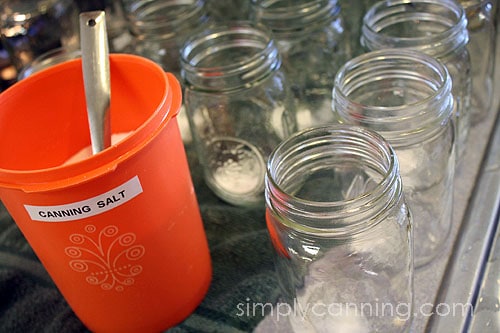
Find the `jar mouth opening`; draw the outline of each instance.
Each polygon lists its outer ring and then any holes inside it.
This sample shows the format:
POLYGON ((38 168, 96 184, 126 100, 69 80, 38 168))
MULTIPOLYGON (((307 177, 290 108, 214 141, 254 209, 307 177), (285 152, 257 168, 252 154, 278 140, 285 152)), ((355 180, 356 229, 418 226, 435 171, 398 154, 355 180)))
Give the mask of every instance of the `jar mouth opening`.
POLYGON ((454 110, 451 78, 445 66, 438 60, 416 50, 404 49, 386 49, 366 53, 351 60, 344 64, 338 72, 335 78, 332 94, 332 108, 341 122, 359 124, 378 132, 384 136, 391 144, 396 145, 400 141, 407 141, 414 138, 421 139, 449 121, 454 110))
POLYGON ((245 21, 240 21, 222 25, 214 26, 188 39, 180 51, 182 74, 186 81, 196 87, 208 90, 229 90, 247 85, 251 81, 259 81, 281 66, 281 62, 277 47, 268 30, 260 25, 245 21))
POLYGON ((402 191, 398 160, 391 146, 378 134, 360 127, 344 125, 332 125, 304 130, 295 134, 278 146, 269 157, 265 182, 267 204, 283 218, 280 222, 299 232, 332 236, 344 236, 363 231, 379 223, 385 216, 384 209, 373 209, 393 206, 401 198, 402 191), (329 185, 329 179, 321 178, 308 189, 314 192, 312 196, 304 195, 301 183, 322 171, 339 175, 329 178, 336 183, 336 176, 340 183, 330 188, 333 199, 329 200, 318 199, 313 196, 329 185))
MULTIPOLYGON (((147 34, 151 32, 157 32, 167 28, 174 31, 181 30, 184 26, 190 22, 190 18, 199 16, 204 6, 205 0, 166 0, 164 1, 140 1, 131 5, 129 9, 128 17, 134 27, 138 32, 147 34)), ((166 33, 169 31, 162 31, 166 33)))
POLYGON ((199 71, 216 71, 223 67, 226 71, 239 68, 243 64, 249 62, 254 58, 259 57, 260 53, 268 46, 272 39, 266 34, 250 26, 240 25, 235 26, 218 27, 204 33, 196 38, 190 39, 182 50, 182 60, 188 69, 192 67, 199 71), (240 58, 215 59, 215 53, 235 49, 238 48, 246 48, 246 58, 240 54, 240 58), (216 60, 225 62, 216 62, 216 60))
POLYGON ((455 48, 466 45, 468 41, 467 20, 464 9, 456 1, 442 0, 418 0, 410 2, 403 0, 379 1, 369 8, 363 18, 361 44, 370 50, 374 50, 391 47, 415 48, 430 54, 440 54, 446 52, 451 47, 455 48))
POLYGON ((320 22, 333 20, 340 15, 340 6, 337 0, 315 0, 305 2, 301 0, 290 1, 288 0, 252 0, 251 4, 253 8, 253 14, 256 20, 265 24, 275 35, 283 33, 298 32, 302 30, 310 31, 311 25, 316 25, 320 22))

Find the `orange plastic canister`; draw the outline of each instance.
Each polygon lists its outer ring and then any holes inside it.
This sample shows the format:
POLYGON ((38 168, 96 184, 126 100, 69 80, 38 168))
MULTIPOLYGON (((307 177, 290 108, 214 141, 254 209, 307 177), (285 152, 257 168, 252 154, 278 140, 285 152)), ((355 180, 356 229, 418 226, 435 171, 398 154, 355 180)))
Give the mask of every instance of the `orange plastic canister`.
POLYGON ((75 313, 89 329, 97 332, 160 331, 172 326, 186 318, 202 300, 210 284, 211 268, 209 250, 176 117, 182 100, 180 85, 173 75, 166 73, 155 63, 137 56, 112 54, 110 58, 111 84, 111 133, 130 133, 126 138, 99 153, 72 164, 64 165, 65 161, 90 144, 81 63, 79 59, 60 64, 35 74, 17 83, 0 95, 0 198, 75 313))

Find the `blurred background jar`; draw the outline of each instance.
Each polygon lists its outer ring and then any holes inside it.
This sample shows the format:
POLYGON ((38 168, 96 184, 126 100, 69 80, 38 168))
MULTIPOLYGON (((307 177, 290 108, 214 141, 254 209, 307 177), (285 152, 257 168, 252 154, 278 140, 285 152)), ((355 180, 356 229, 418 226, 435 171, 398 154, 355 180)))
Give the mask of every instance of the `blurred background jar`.
MULTIPOLYGON (((127 52, 145 57, 157 63, 166 71, 175 75, 182 84, 180 57, 180 49, 188 38, 203 30, 211 21, 208 14, 205 0, 122 0, 125 14, 133 40, 127 52)), ((192 135, 183 103, 181 110, 178 115, 178 122, 184 144, 192 144, 192 135)))
POLYGON ((456 101, 457 155, 459 159, 464 153, 471 124, 471 104, 472 84, 471 61, 467 46, 469 38, 467 28, 467 20, 464 10, 460 4, 453 0, 393 0, 377 2, 368 8, 363 20, 361 36, 361 43, 367 51, 371 51, 389 48, 411 48, 425 53, 442 61, 447 67, 452 79, 453 85, 452 92, 456 101))
POLYGON ((294 94, 297 111, 297 122, 300 129, 312 126, 328 124, 333 122, 331 110, 331 91, 333 87, 333 79, 338 68, 351 57, 352 52, 348 33, 345 28, 341 12, 341 7, 337 0, 251 0, 251 17, 256 22, 262 24, 272 31, 273 37, 277 42, 283 61, 283 68, 294 94))
POLYGON ((218 25, 193 36, 185 44, 181 50, 182 74, 185 88, 184 101, 193 138, 204 173, 205 182, 221 199, 236 205, 254 205, 263 204, 265 164, 268 156, 277 144, 296 130, 296 124, 291 93, 282 70, 277 46, 268 31, 247 22, 235 22, 229 25, 218 25))
POLYGON ((416 267, 425 265, 438 255, 446 242, 452 226, 453 187, 454 173, 456 163, 453 119, 454 103, 451 78, 445 66, 439 61, 421 52, 408 49, 384 49, 363 54, 351 60, 340 69, 336 78, 333 93, 333 105, 334 112, 340 123, 363 126, 381 134, 395 150, 400 163, 405 195, 413 216, 415 247, 415 263, 416 267))
POLYGON ((364 51, 360 43, 360 38, 362 22, 367 6, 366 2, 370 0, 338 0, 341 7, 341 14, 343 18, 345 27, 345 34, 349 36, 347 38, 350 45, 351 54, 351 58, 356 56, 364 52, 364 51))
POLYGON ((75 49, 57 48, 43 54, 36 58, 24 67, 19 73, 17 79, 19 81, 26 78, 31 75, 42 70, 66 61, 82 57, 80 49, 75 49))
POLYGON ((494 68, 496 49, 496 30, 494 17, 497 4, 497 0, 459 0, 460 4, 464 7, 468 21, 469 41, 467 47, 470 54, 471 62, 472 88, 471 111, 472 109, 472 122, 476 123, 486 119, 492 105, 494 92, 493 88, 494 84, 494 68))
POLYGON ((288 306, 276 305, 281 309, 288 309, 288 314, 279 319, 281 325, 288 320, 289 327, 279 332, 408 332, 411 323, 413 310, 413 252, 412 225, 408 206, 405 201, 397 157, 390 145, 377 133, 358 127, 342 125, 331 125, 303 130, 281 143, 269 157, 266 178, 266 221, 275 250, 275 265, 283 302, 288 306), (376 315, 383 305, 385 309, 393 308, 382 316, 376 315))
POLYGON ((246 20, 250 20, 250 0, 206 0, 206 5, 207 11, 209 15, 214 21, 221 22, 225 22, 246 20))
POLYGON ((175 75, 180 81, 180 50, 185 41, 197 32, 203 29, 208 20, 208 17, 205 6, 205 0, 122 0, 124 3, 125 14, 129 22, 129 27, 135 40, 132 53, 148 58, 159 64, 165 70, 175 75))
POLYGON ((78 7, 73 0, 0 0, 0 12, 1 36, 2 42, 5 48, 9 53, 13 64, 18 71, 37 57, 53 49, 61 47, 72 48, 79 48, 79 12, 78 7))

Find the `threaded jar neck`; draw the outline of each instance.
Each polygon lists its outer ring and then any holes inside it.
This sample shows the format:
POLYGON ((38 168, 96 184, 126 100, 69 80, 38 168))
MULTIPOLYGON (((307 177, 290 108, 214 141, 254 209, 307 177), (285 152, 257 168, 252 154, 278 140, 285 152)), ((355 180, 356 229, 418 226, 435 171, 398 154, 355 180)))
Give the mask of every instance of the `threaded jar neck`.
POLYGON ((438 60, 418 51, 407 49, 389 49, 369 52, 350 60, 339 69, 335 78, 332 96, 332 107, 340 123, 356 124, 378 132, 395 147, 408 145, 425 140, 441 132, 450 120, 454 109, 454 101, 452 93, 452 82, 446 67, 438 60))
POLYGON ((168 40, 196 29, 208 20, 205 7, 205 0, 164 0, 160 1, 152 0, 139 0, 131 3, 127 8, 128 18, 131 23, 131 27, 134 34, 143 39, 168 40))
POLYGON ((358 127, 339 125, 332 125, 305 130, 290 137, 279 145, 269 157, 265 182, 267 205, 278 218, 281 223, 298 232, 317 236, 345 238, 361 232, 379 223, 402 198, 402 188, 398 161, 392 148, 382 137, 374 132, 358 127), (314 185, 326 182, 329 193, 325 193, 324 188, 318 188, 314 185), (306 182, 311 186, 304 190, 306 182))
POLYGON ((252 0, 251 4, 252 14, 255 20, 263 24, 271 30, 277 39, 285 39, 309 34, 313 31, 321 28, 340 17, 340 6, 337 0, 296 0, 292 1, 286 0, 252 0))
POLYGON ((467 20, 464 10, 460 4, 453 0, 414 0, 410 2, 403 0, 379 1, 367 10, 363 20, 361 43, 367 50, 377 50, 385 48, 412 48, 437 57, 441 57, 452 51, 466 46, 468 41, 467 20))
POLYGON ((270 34, 265 28, 246 22, 239 22, 231 24, 214 27, 192 37, 186 42, 181 50, 181 72, 184 79, 193 89, 211 91, 227 91, 250 87, 260 82, 280 68, 281 62, 277 47, 270 34))

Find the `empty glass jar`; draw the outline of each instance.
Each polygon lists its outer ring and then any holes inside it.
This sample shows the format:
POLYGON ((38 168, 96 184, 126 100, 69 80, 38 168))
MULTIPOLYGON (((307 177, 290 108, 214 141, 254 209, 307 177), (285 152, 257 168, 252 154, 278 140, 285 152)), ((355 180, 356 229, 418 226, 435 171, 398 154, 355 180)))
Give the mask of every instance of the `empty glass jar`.
MULTIPOLYGON (((180 50, 188 38, 203 29, 210 21, 205 0, 122 0, 131 33, 134 37, 131 47, 131 52, 150 59, 159 64, 165 71, 174 74, 181 82, 180 50)), ((184 103, 179 113, 178 118, 181 133, 184 143, 191 144, 192 140, 192 134, 189 128, 184 103)))
POLYGON ((264 190, 265 160, 277 144, 296 130, 296 124, 290 89, 281 68, 281 62, 277 47, 269 32, 261 27, 257 27, 247 22, 236 22, 229 25, 215 26, 195 35, 187 41, 181 51, 182 74, 185 87, 184 101, 193 137, 208 186, 222 199, 236 205, 252 205, 263 204, 264 190))
POLYGON ((412 210, 414 225, 415 249, 415 266, 422 266, 437 256, 446 242, 451 229, 452 219, 453 184, 455 164, 454 126, 453 121, 454 100, 451 92, 452 82, 446 67, 438 60, 416 50, 387 49, 364 54, 351 60, 340 69, 335 80, 332 106, 340 123, 359 125, 378 132, 388 141, 397 153, 404 185, 405 196, 412 210))
POLYGON ((164 70, 174 74, 180 80, 180 49, 186 40, 194 34, 203 28, 208 21, 205 4, 205 0, 126 0, 124 7, 129 23, 130 29, 135 37, 135 43, 133 53, 146 57, 158 63, 164 70))
POLYGON ((56 48, 39 56, 32 61, 21 70, 18 75, 17 79, 20 80, 24 79, 33 74, 42 70, 66 61, 82 57, 80 49, 76 49, 56 48))
POLYGON ((488 116, 493 99, 493 81, 495 57, 496 39, 496 31, 493 11, 496 7, 496 0, 459 0, 460 4, 464 7, 468 21, 469 41, 467 45, 471 60, 472 92, 471 104, 472 116, 472 122, 476 124, 488 116))
POLYGON ((360 36, 362 21, 365 11, 366 6, 365 3, 366 0, 338 0, 341 7, 341 14, 344 19, 344 23, 346 31, 345 32, 349 41, 351 53, 351 58, 364 52, 360 44, 360 36))
POLYGON ((218 22, 226 22, 242 20, 249 20, 250 2, 249 0, 209 0, 205 0, 206 2, 207 10, 211 18, 218 22))
POLYGON ((267 166, 266 187, 266 218, 269 232, 276 251, 275 261, 277 274, 282 292, 282 303, 278 304, 282 313, 287 313, 288 327, 281 332, 406 332, 410 326, 413 310, 413 290, 412 231, 410 214, 404 198, 397 156, 389 145, 379 134, 359 127, 340 125, 330 125, 305 130, 294 135, 281 143, 271 155, 267 166))
POLYGON ((447 67, 453 82, 453 95, 456 100, 457 134, 457 156, 462 156, 465 150, 469 129, 471 125, 471 95, 472 91, 471 70, 471 61, 467 47, 468 39, 467 20, 465 12, 460 4, 454 0, 393 0, 377 2, 368 8, 363 20, 361 43, 368 51, 378 50, 386 48, 409 48, 418 50, 441 60, 447 67))
POLYGON ((351 58, 352 51, 348 33, 345 28, 340 6, 337 0, 251 0, 251 15, 253 20, 264 25, 271 30, 276 41, 283 59, 283 69, 287 76, 294 94, 297 111, 297 120, 299 129, 326 124, 333 122, 331 111, 331 91, 335 74, 339 67, 346 61, 351 58))

